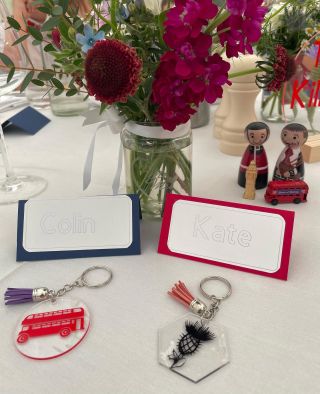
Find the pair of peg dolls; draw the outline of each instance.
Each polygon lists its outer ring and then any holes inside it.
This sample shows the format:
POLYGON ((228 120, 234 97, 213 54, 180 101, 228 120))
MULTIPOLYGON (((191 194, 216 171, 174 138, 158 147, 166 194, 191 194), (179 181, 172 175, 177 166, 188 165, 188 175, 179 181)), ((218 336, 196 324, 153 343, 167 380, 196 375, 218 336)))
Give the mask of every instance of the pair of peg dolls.
MULTIPOLYGON (((276 163, 273 175, 273 180, 303 180, 304 176, 304 163, 301 151, 301 147, 306 141, 308 137, 308 131, 302 124, 293 123, 285 126, 282 131, 281 135, 281 139, 285 146, 276 163)), ((269 139, 270 131, 269 126, 262 122, 253 122, 248 125, 245 130, 245 135, 249 143, 249 145, 243 155, 239 169, 238 180, 238 184, 244 188, 246 185, 246 172, 251 169, 250 165, 254 161, 256 166, 255 183, 255 189, 260 189, 265 188, 268 184, 268 162, 265 150, 263 144, 269 139)))

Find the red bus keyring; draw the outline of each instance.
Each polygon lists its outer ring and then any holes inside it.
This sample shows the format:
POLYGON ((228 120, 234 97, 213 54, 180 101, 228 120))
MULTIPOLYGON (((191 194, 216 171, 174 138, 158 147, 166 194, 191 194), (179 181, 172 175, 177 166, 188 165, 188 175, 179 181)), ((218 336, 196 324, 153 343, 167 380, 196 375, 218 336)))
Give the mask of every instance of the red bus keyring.
POLYGON ((107 266, 94 266, 87 269, 73 282, 66 284, 58 290, 49 289, 46 287, 39 287, 34 289, 24 288, 8 288, 5 294, 5 303, 8 305, 30 302, 35 302, 36 304, 29 312, 24 314, 19 321, 14 336, 15 345, 19 352, 28 358, 40 360, 45 360, 58 357, 74 349, 82 340, 87 334, 90 324, 90 313, 88 308, 84 302, 78 299, 65 297, 65 294, 77 287, 98 288, 105 286, 110 283, 113 277, 112 271, 107 266), (102 270, 108 275, 104 275, 102 282, 98 280, 94 276, 90 277, 90 272, 102 270))
POLYGON ((32 337, 36 337, 55 334, 60 334, 61 337, 66 337, 71 334, 71 332, 84 329, 84 309, 80 307, 81 308, 73 308, 40 313, 27 315, 21 323, 22 328, 17 337, 17 342, 20 344, 27 342, 32 337))

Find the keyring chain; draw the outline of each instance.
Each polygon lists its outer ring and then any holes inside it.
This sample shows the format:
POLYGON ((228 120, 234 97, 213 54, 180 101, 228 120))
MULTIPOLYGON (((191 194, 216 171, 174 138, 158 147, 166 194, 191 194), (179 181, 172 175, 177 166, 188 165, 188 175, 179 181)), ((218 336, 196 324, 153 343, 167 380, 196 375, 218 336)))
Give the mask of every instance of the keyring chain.
POLYGON ((204 297, 211 301, 210 305, 208 306, 201 300, 193 296, 189 291, 183 282, 179 281, 172 289, 168 294, 188 307, 192 312, 200 317, 202 323, 210 321, 214 318, 219 309, 220 302, 227 298, 231 295, 232 291, 231 285, 229 281, 222 277, 216 276, 211 276, 203 279, 200 283, 200 291, 204 297), (219 297, 213 294, 209 294, 205 291, 203 287, 205 283, 210 281, 217 281, 223 283, 227 287, 227 291, 224 295, 219 297))
POLYGON ((232 294, 232 290, 230 282, 224 278, 217 276, 203 278, 200 283, 200 290, 203 296, 211 302, 207 304, 200 299, 194 297, 183 282, 180 281, 167 293, 172 297, 187 307, 192 312, 169 324, 159 331, 159 362, 168 368, 195 382, 197 382, 229 362, 226 333, 223 327, 212 321, 219 309, 222 300, 227 298, 232 294), (214 294, 210 294, 204 289, 204 285, 210 281, 220 282, 226 286, 226 292, 222 296, 214 294), (205 365, 203 361, 199 362, 194 359, 193 365, 199 364, 196 367, 192 368, 192 361, 187 361, 190 356, 199 350, 203 353, 201 360, 213 360, 205 365), (176 332, 176 346, 172 340, 172 332, 176 332), (210 345, 211 341, 215 341, 215 345, 210 345), (188 362, 188 368, 183 367, 188 362))
POLYGON ((71 284, 66 284, 60 289, 56 291, 52 289, 49 290, 49 298, 53 301, 58 297, 60 297, 64 295, 68 292, 72 290, 76 287, 84 287, 85 285, 79 281, 80 278, 71 284))
POLYGON ((92 266, 85 270, 78 279, 77 279, 72 283, 66 284, 58 290, 49 289, 46 287, 39 287, 32 289, 20 288, 9 288, 5 293, 5 304, 7 305, 23 303, 31 301, 32 302, 38 302, 48 300, 55 301, 58 297, 62 297, 68 292, 72 291, 75 287, 98 288, 108 285, 113 278, 113 274, 111 270, 106 266, 92 266), (107 272, 108 276, 106 280, 99 283, 93 284, 88 281, 87 277, 90 271, 103 270, 107 272))

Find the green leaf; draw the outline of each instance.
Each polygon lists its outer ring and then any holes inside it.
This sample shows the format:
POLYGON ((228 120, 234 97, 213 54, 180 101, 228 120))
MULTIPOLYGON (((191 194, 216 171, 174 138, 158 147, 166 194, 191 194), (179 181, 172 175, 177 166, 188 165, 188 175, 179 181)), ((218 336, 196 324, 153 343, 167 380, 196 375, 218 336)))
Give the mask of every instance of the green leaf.
POLYGON ((70 39, 70 40, 74 41, 75 39, 76 34, 76 30, 72 27, 71 26, 68 30, 68 35, 70 39))
POLYGON ((75 21, 74 26, 74 28, 77 30, 84 25, 83 24, 83 23, 81 19, 79 18, 75 21))
POLYGON ((54 91, 54 95, 57 96, 62 95, 60 94, 64 93, 64 89, 57 89, 54 91))
POLYGON ((69 0, 60 0, 60 2, 59 2, 63 9, 63 13, 67 13, 66 12, 68 8, 69 2, 69 0))
POLYGON ((100 31, 104 31, 105 33, 109 33, 111 29, 111 26, 109 24, 105 24, 101 26, 99 30, 100 31))
POLYGON ((104 112, 107 107, 107 104, 103 103, 101 103, 99 115, 100 115, 104 112))
POLYGON ((34 71, 30 71, 26 76, 23 81, 20 88, 20 92, 23 92, 27 87, 33 78, 34 74, 34 71))
POLYGON ((32 79, 31 82, 36 85, 38 86, 42 86, 41 87, 45 85, 45 84, 44 82, 37 79, 32 79))
POLYGON ((24 35, 18 38, 12 45, 12 46, 20 44, 22 42, 29 37, 29 34, 25 34, 27 35, 24 35))
POLYGON ((39 73, 38 78, 39 79, 43 81, 47 81, 51 80, 54 76, 54 72, 51 70, 47 71, 43 71, 39 73))
POLYGON ((5 66, 10 67, 10 68, 14 66, 14 64, 10 58, 6 55, 0 52, 0 61, 2 61, 3 62, 5 66))
POLYGON ((57 89, 62 90, 64 90, 64 86, 58 79, 54 78, 52 78, 51 81, 57 89))
POLYGON ((59 16, 63 14, 63 8, 60 6, 55 6, 52 11, 52 14, 56 16, 59 16))
POLYGON ((80 58, 81 59, 76 59, 73 63, 74 65, 79 66, 83 65, 84 59, 80 58))
POLYGON ((48 7, 39 7, 37 8, 40 12, 51 15, 51 9, 48 7))
POLYGON ((46 31, 50 31, 59 24, 60 17, 54 16, 46 21, 42 26, 41 31, 45 32, 46 31))
POLYGON ((41 41, 43 40, 43 36, 41 32, 37 29, 31 26, 28 26, 28 32, 36 39, 34 40, 41 41))
POLYGON ((33 40, 32 43, 32 45, 37 46, 42 44, 42 41, 37 40, 33 40))
POLYGON ((70 41, 68 33, 68 25, 62 20, 61 20, 58 26, 61 36, 67 40, 68 41, 70 41))
POLYGON ((56 50, 56 49, 52 44, 48 44, 44 47, 44 51, 47 52, 57 51, 56 50))
POLYGON ((15 67, 12 67, 9 72, 7 78, 7 83, 9 83, 14 75, 15 71, 15 67))
POLYGON ((21 28, 20 24, 12 17, 7 17, 7 20, 10 26, 15 29, 18 30, 22 29, 21 28))
POLYGON ((70 97, 75 95, 79 92, 78 91, 77 89, 71 89, 67 91, 66 96, 70 97))

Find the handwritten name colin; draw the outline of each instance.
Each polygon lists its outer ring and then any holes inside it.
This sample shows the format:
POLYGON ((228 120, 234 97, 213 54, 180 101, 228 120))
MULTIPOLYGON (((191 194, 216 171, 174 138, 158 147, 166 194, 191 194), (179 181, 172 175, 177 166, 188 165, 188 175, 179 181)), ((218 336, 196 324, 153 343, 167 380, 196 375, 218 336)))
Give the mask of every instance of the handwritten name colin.
POLYGON ((250 247, 252 236, 250 232, 244 229, 237 229, 234 224, 232 224, 225 226, 214 224, 213 218, 208 216, 204 217, 197 215, 195 218, 193 230, 193 237, 209 241, 213 241, 219 243, 226 243, 233 246, 250 247))

